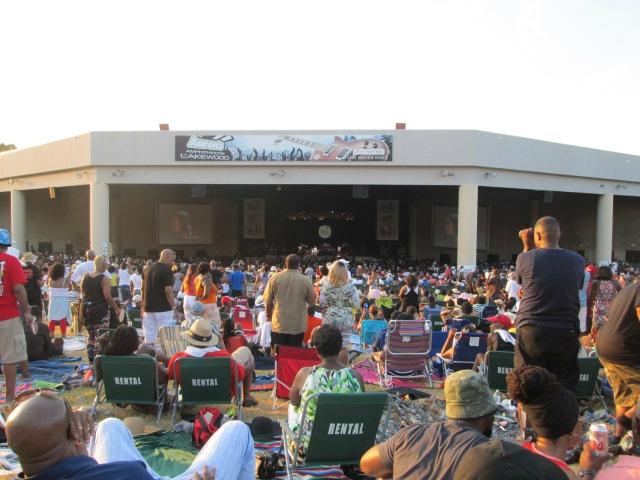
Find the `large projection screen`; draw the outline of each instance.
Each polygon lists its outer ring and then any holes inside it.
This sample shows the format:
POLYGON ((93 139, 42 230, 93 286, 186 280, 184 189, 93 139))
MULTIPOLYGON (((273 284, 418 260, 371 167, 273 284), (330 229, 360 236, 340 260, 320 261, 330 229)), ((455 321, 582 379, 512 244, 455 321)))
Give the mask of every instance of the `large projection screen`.
POLYGON ((212 243, 212 209, 211 205, 194 204, 158 204, 158 236, 160 245, 199 245, 212 243))
MULTIPOLYGON (((458 218, 458 211, 457 207, 434 207, 433 214, 434 246, 444 248, 457 248, 458 218)), ((478 206, 477 237, 477 249, 486 251, 488 242, 487 242, 489 219, 489 211, 488 207, 478 206)))

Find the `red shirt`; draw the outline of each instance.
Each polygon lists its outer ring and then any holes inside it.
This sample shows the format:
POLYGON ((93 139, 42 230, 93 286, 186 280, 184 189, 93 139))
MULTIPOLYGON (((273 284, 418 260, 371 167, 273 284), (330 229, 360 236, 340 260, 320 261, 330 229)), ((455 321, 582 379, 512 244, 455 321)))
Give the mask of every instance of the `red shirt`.
POLYGON ((524 448, 532 452, 545 458, 566 472, 571 472, 571 470, 567 463, 561 460, 546 454, 537 449, 536 449, 535 445, 531 442, 524 442, 520 445, 524 448))
MULTIPOLYGON (((177 352, 170 360, 168 366, 168 375, 170 380, 179 379, 180 374, 179 365, 177 371, 175 368, 175 363, 177 359, 185 357, 192 357, 185 352, 177 352)), ((220 350, 216 352, 207 352, 203 357, 231 357, 231 354, 225 350, 220 350)), ((235 370, 233 367, 234 360, 232 359, 231 383, 230 385, 232 396, 235 396, 236 388, 235 370)), ((237 365, 240 381, 244 380, 245 374, 245 368, 239 364, 237 365)))
POLYGON ((26 284, 26 279, 21 264, 18 259, 13 256, 6 253, 0 253, 0 321, 12 319, 20 316, 21 312, 14 291, 15 285, 26 284))

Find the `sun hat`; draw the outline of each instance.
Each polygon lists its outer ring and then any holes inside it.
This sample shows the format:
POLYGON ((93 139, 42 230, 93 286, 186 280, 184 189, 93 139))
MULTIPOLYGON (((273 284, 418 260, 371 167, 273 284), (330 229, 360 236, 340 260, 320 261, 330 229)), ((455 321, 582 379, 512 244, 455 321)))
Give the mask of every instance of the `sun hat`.
POLYGON ((262 307, 265 304, 263 295, 258 295, 255 300, 254 306, 258 307, 262 307))
POLYGON ((195 315, 201 315, 204 313, 205 309, 204 304, 198 301, 195 301, 191 306, 191 313, 195 315))
POLYGON ((137 303, 142 301, 142 296, 138 294, 137 294, 132 297, 132 302, 137 303))
POLYGON ((461 308, 455 307, 457 308, 453 308, 451 312, 453 318, 458 318, 456 319, 462 318, 464 317, 464 313, 462 312, 461 308))
POLYGON ((502 314, 497 314, 499 315, 492 316, 487 318, 488 321, 492 323, 497 323, 501 325, 507 330, 513 327, 513 323, 511 319, 511 318, 506 315, 502 314))
POLYGON ((188 331, 182 332, 181 333, 182 338, 190 345, 206 347, 209 346, 218 345, 220 341, 219 336, 215 333, 213 331, 211 324, 206 319, 196 319, 188 331))
POLYGON ((460 292, 458 288, 454 288, 453 290, 452 288, 452 293, 455 294, 459 294, 460 292))
POLYGON ((531 480, 543 478, 547 480, 562 480, 567 478, 566 474, 557 466, 540 455, 535 454, 515 443, 496 438, 478 445, 468 450, 462 458, 454 474, 454 480, 488 480, 498 478, 505 480, 531 480))
POLYGON ((449 419, 474 419, 486 416, 496 411, 497 407, 486 379, 480 374, 471 370, 462 370, 452 374, 446 379, 444 387, 444 393, 446 405, 445 411, 446 415, 449 419))
POLYGON ((275 272, 277 271, 277 267, 275 266, 271 266, 270 269, 271 272, 275 272))

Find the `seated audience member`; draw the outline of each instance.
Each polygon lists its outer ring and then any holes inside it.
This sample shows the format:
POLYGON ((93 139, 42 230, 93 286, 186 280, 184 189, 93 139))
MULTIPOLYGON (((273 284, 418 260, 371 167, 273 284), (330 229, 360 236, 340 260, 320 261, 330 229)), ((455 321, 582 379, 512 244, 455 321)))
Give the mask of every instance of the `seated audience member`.
POLYGON ((402 429, 389 439, 373 447, 362 456, 360 467, 367 476, 408 480, 421 480, 425 478, 451 479, 464 454, 471 448, 487 441, 491 435, 495 411, 497 407, 485 378, 481 375, 470 370, 463 370, 454 373, 446 379, 444 389, 447 420, 429 425, 419 424, 409 426, 402 429))
MULTIPOLYGON (((486 319, 490 324, 490 331, 487 337, 487 352, 492 351, 514 352, 515 348, 516 339, 508 330, 512 328, 513 326, 511 319, 502 313, 486 319)), ((478 354, 473 369, 478 371, 480 365, 484 364, 485 354, 478 354)))
MULTIPOLYGON (((108 356, 148 355, 157 359, 157 367, 158 380, 160 384, 167 384, 168 379, 167 370, 163 365, 164 357, 161 353, 157 353, 153 346, 146 344, 141 345, 137 331, 134 327, 127 325, 121 325, 115 332, 110 339, 108 333, 99 338, 101 345, 100 349, 103 354, 108 356)), ((131 405, 136 409, 144 411, 155 411, 155 405, 131 405)), ((98 370, 97 379, 101 379, 101 372, 98 370)))
POLYGON ((473 307, 470 302, 466 301, 463 301, 460 306, 460 308, 464 316, 472 316, 474 315, 473 311, 473 307))
POLYGON ((362 378, 358 372, 339 362, 339 356, 342 349, 342 333, 335 327, 325 324, 315 329, 312 338, 312 342, 322 362, 318 365, 313 367, 304 367, 297 374, 292 385, 290 393, 290 403, 288 415, 288 423, 295 436, 302 430, 304 443, 308 443, 308 436, 315 417, 315 405, 317 397, 312 398, 309 402, 305 419, 305 424, 301 426, 302 414, 302 406, 312 395, 320 393, 355 393, 364 391, 364 384, 362 378))
POLYGON ((38 330, 34 333, 30 325, 25 326, 24 330, 27 349, 28 360, 33 361, 46 359, 56 355, 62 355, 63 351, 62 345, 63 339, 52 340, 49 327, 40 321, 34 322, 38 330))
MULTIPOLYGON (((379 362, 384 362, 384 350, 386 343, 388 328, 383 328, 377 335, 372 346, 373 352, 373 359, 379 362)), ((390 320, 411 320, 412 318, 408 313, 402 313, 396 309, 391 315, 390 320)))
POLYGON ((567 476, 561 469, 543 457, 536 455, 512 442, 499 439, 493 439, 472 448, 464 454, 453 476, 453 480, 531 480, 535 479, 554 480, 566 480, 567 476))
POLYGON ((454 328, 448 328, 448 332, 447 338, 444 343, 440 353, 440 357, 449 360, 453 358, 454 349, 456 345, 457 341, 456 336, 457 333, 475 333, 477 328, 472 324, 465 324, 461 330, 454 328))
MULTIPOLYGON (((120 419, 108 418, 99 423, 95 432, 93 456, 89 457, 85 445, 89 442, 94 430, 92 420, 88 412, 74 412, 60 396, 47 392, 34 393, 31 397, 23 399, 12 412, 7 421, 6 432, 9 446, 18 457, 22 470, 20 477, 36 480, 131 480, 157 480, 168 478, 159 475, 151 469, 135 446, 131 432, 120 419)), ((241 480, 252 478, 255 470, 255 458, 254 445, 249 428, 240 421, 231 421, 226 423, 212 435, 186 472, 173 477, 177 480, 211 480, 218 479, 241 480)))
MULTIPOLYGON (((569 478, 576 478, 575 474, 565 462, 567 452, 578 445, 582 432, 582 423, 579 419, 579 411, 575 394, 562 386, 554 375, 542 367, 534 366, 524 366, 512 370, 507 377, 508 392, 512 400, 517 401, 526 415, 526 419, 535 434, 535 440, 523 442, 522 446, 536 454, 543 456, 561 468, 569 478)), ((580 459, 580 470, 591 471, 590 475, 581 476, 580 479, 592 480, 597 472, 610 458, 609 454, 597 456, 593 454, 589 445, 585 444, 580 459)))
POLYGON ((486 299, 483 295, 479 295, 475 297, 472 308, 473 312, 476 316, 480 317, 482 316, 482 312, 486 306, 486 299))
POLYGON ((240 337, 244 339, 240 341, 244 345, 248 345, 249 343, 248 339, 244 336, 244 332, 240 324, 234 324, 232 319, 229 318, 224 321, 222 325, 223 331, 223 345, 230 351, 229 343, 229 339, 233 337, 240 337))
POLYGON ((316 310, 316 305, 309 305, 307 309, 307 327, 303 339, 303 345, 307 345, 310 343, 312 331, 323 323, 323 317, 321 313, 316 310))
MULTIPOLYGON (((177 359, 185 357, 232 357, 237 364, 239 378, 243 383, 243 407, 251 407, 259 403, 250 395, 250 389, 255 366, 253 356, 248 347, 240 347, 231 354, 227 351, 219 349, 220 338, 213 330, 210 322, 204 319, 196 319, 189 330, 180 334, 188 345, 184 352, 176 353, 169 361, 168 370, 169 380, 179 379, 179 370, 175 370, 175 363, 177 359)), ((231 390, 235 395, 235 369, 232 364, 231 390)))

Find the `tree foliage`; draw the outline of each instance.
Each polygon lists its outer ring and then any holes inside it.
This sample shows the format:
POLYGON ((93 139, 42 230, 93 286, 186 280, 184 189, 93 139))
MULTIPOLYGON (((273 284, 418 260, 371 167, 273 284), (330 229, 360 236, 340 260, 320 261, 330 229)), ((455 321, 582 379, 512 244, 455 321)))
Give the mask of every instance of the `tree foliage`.
POLYGON ((16 149, 16 146, 13 144, 8 144, 0 143, 0 153, 3 152, 12 150, 16 149))

